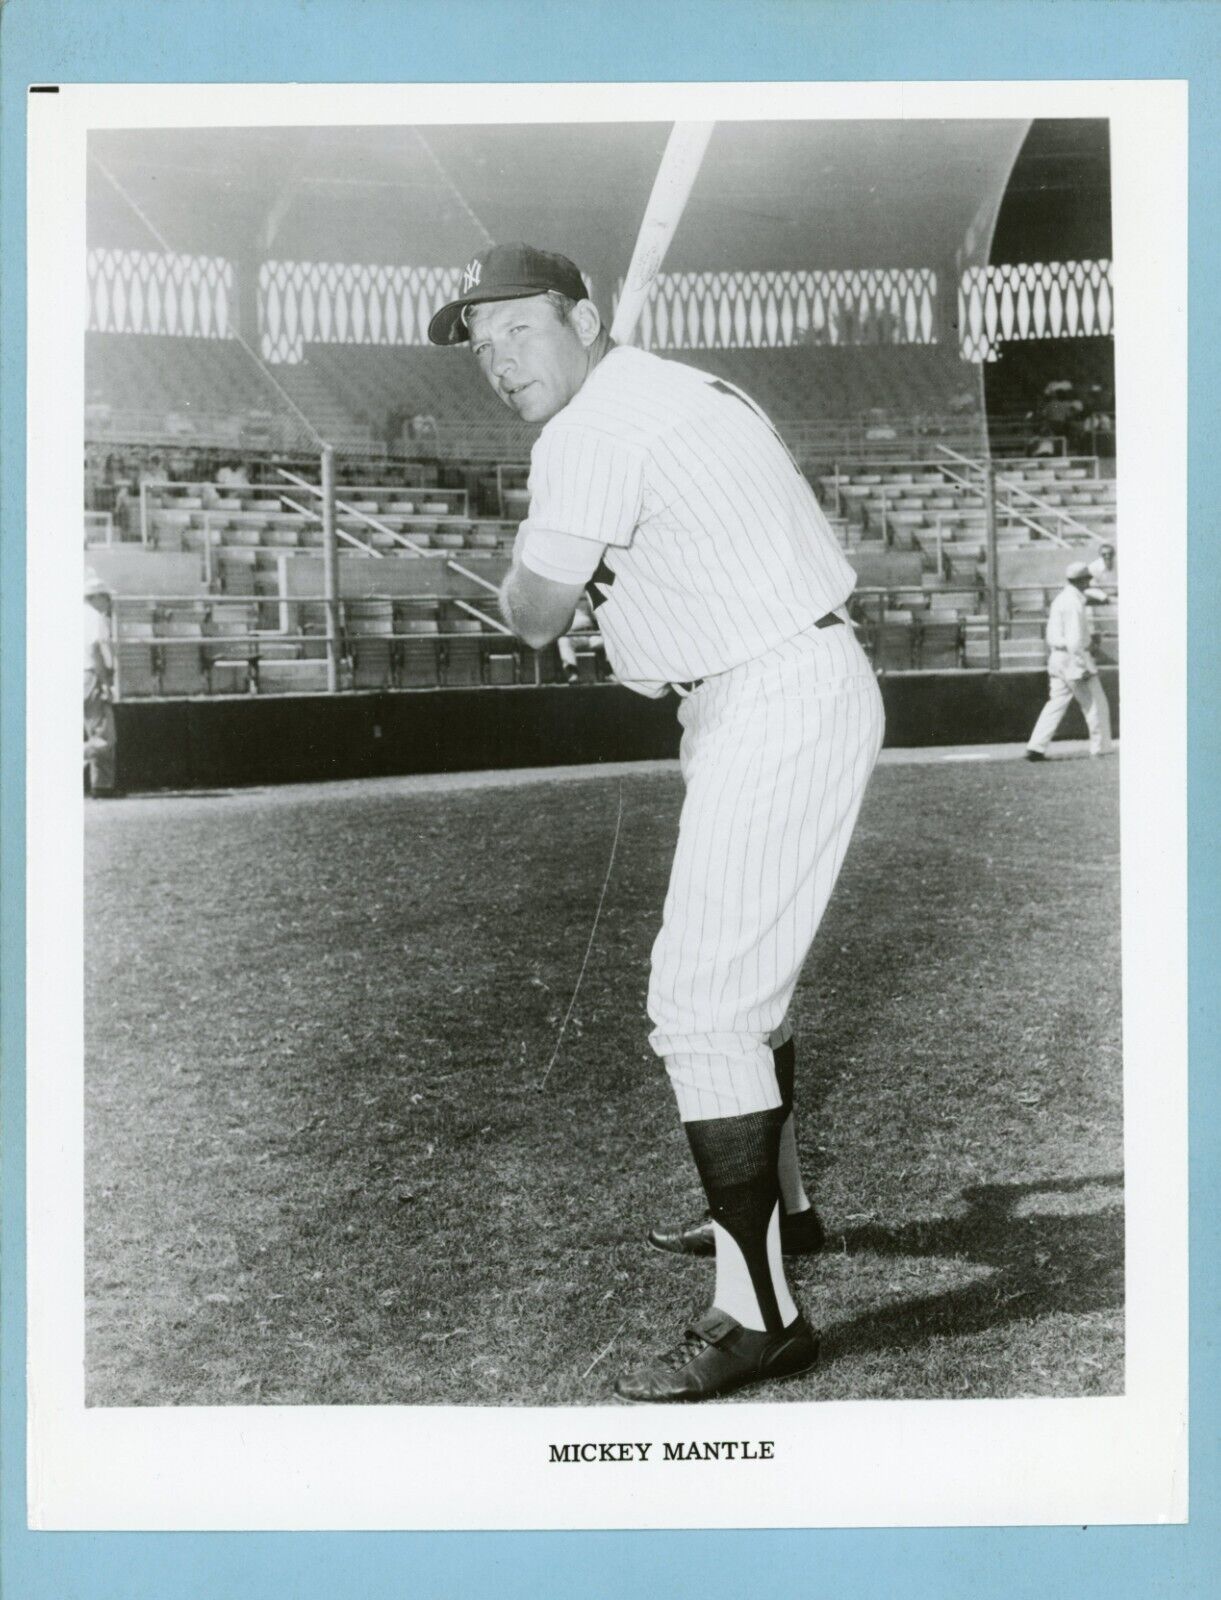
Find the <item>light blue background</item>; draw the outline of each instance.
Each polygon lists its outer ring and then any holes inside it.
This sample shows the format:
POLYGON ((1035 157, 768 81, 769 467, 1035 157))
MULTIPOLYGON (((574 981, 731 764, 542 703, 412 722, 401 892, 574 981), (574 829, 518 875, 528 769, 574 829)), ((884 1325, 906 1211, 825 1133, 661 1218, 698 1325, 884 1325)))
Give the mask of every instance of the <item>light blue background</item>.
POLYGON ((1221 596, 1218 554, 1219 193, 1221 6, 1211 0, 700 0, 247 0, 6 0, 0 11, 0 642, 2 965, 0 972, 3 1150, 2 1590, 6 1600, 156 1600, 405 1596, 717 1596, 725 1593, 984 1600, 990 1596, 1101 1600, 1218 1593, 1218 1174, 1217 994, 1219 886, 1215 840, 1221 817, 1216 643, 1210 628, 1221 596), (24 1529, 23 1093, 23 789, 25 88, 30 82, 223 81, 976 79, 1181 77, 1191 80, 1190 740, 1193 1366, 1192 1522, 1185 1528, 768 1533, 32 1535, 24 1529))

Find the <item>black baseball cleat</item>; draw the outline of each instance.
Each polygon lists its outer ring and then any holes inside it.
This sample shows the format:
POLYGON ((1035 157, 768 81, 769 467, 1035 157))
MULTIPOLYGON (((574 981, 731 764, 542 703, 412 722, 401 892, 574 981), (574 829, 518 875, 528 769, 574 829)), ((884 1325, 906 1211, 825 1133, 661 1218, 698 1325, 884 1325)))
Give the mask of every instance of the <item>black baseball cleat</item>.
POLYGON ((1045 755, 1039 751, 1028 748, 1025 752, 1025 760, 1032 762, 1041 762, 1047 759, 1045 755))
POLYGON ((779 1334, 751 1331, 714 1306, 688 1327, 677 1347, 617 1379, 613 1391, 622 1400, 646 1403, 692 1402, 714 1398, 753 1384, 794 1376, 813 1368, 818 1358, 818 1338, 802 1314, 779 1334))
MULTIPOLYGON (((709 1256, 716 1254, 712 1220, 706 1217, 669 1229, 660 1227, 650 1230, 647 1241, 657 1249, 678 1255, 709 1256)), ((813 1206, 791 1215, 781 1212, 780 1240, 782 1255, 813 1255, 821 1250, 825 1242, 825 1230, 813 1206)))

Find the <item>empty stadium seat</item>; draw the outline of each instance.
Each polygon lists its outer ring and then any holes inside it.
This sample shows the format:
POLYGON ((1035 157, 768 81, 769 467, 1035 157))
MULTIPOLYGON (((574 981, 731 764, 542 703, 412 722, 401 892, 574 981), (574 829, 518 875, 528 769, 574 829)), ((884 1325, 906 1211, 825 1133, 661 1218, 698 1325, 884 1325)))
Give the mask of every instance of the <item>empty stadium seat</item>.
POLYGON ((394 686, 395 651, 393 639, 372 634, 356 634, 350 641, 354 688, 363 689, 384 689, 394 686))
POLYGON ((961 627, 957 619, 945 620, 930 618, 922 622, 919 631, 917 646, 919 666, 925 670, 956 668, 960 661, 961 627))
POLYGON ((1046 664, 1046 650, 1042 641, 1035 639, 1007 639, 1003 638, 999 641, 1000 661, 1002 669, 1010 668, 1042 669, 1046 664))
POLYGON ((909 670, 914 666, 915 626, 910 613, 888 611, 882 621, 873 629, 873 664, 880 670, 909 670))
POLYGON ((402 624, 402 630, 407 636, 401 642, 399 681, 403 687, 433 687, 439 684, 439 622, 434 618, 406 617, 402 624))
POLYGON ((260 651, 257 681, 258 693, 322 693, 328 689, 328 670, 326 661, 313 660, 265 658, 260 651))
POLYGON ((445 621, 444 678, 446 685, 472 685, 482 682, 482 650, 479 639, 484 629, 478 620, 456 618, 445 621))
POLYGON ((1044 617, 1034 615, 1027 617, 1015 616, 1007 624, 1008 638, 1016 640, 1038 640, 1041 644, 1044 639, 1046 626, 1044 617))
POLYGON ((116 693, 118 699, 132 699, 156 695, 160 691, 155 667, 154 648, 151 642, 134 640, 128 641, 120 639, 115 648, 116 668, 116 693))
POLYGON ((507 640, 505 644, 489 643, 486 650, 485 663, 486 682, 490 685, 508 686, 516 683, 518 664, 516 652, 509 648, 507 640))
POLYGON ((181 636, 165 640, 159 647, 160 665, 160 693, 168 697, 187 697, 207 693, 208 678, 200 624, 196 622, 194 637, 181 636))

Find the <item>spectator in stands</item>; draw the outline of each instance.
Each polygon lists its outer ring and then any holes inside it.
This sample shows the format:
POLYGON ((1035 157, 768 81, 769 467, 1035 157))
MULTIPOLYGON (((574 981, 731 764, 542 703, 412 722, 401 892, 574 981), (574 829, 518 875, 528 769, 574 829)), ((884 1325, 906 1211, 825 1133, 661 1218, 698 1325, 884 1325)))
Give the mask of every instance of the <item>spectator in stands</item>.
POLYGON ((1089 563, 1090 585, 1085 591, 1086 602, 1099 605, 1116 603, 1117 595, 1117 575, 1115 546, 1110 543, 1103 543, 1099 548, 1098 557, 1089 563))
POLYGON ((865 414, 866 427, 864 437, 868 442, 889 441, 897 438, 897 432, 883 409, 873 408, 865 414))
POLYGON ((1100 403, 1087 411, 1078 424, 1081 451, 1108 459, 1114 456, 1114 445, 1115 435, 1114 420, 1104 403, 1100 403))
POLYGON ((596 628, 587 599, 583 599, 578 602, 568 634, 560 636, 556 641, 566 680, 570 684, 578 682, 577 643, 587 650, 601 650, 602 639, 596 628))
POLYGON ((1075 396, 1073 382, 1067 378, 1050 382, 1045 388, 1039 411, 1039 418, 1061 428, 1081 415, 1084 409, 1081 400, 1075 396))
POLYGON ((388 450, 392 454, 398 452, 402 446, 404 433, 410 414, 406 407, 394 406, 387 412, 383 436, 388 450))
POLYGON ((137 512, 133 502, 129 487, 125 482, 120 482, 115 486, 114 493, 112 517, 120 540, 138 537, 138 529, 133 529, 133 520, 137 512))
POLYGON ((89 781, 89 791, 96 799, 116 796, 116 737, 111 698, 114 679, 114 659, 110 625, 111 593, 97 574, 87 570, 84 594, 84 760, 89 781))
POLYGON ((1033 458, 1051 457, 1058 454, 1062 436, 1051 421, 1042 421, 1036 428, 1026 447, 1026 453, 1033 458))
POLYGON ((1091 577, 1089 565, 1079 561, 1068 564, 1065 584, 1051 604, 1047 625, 1049 696, 1027 743, 1026 760, 1042 762, 1071 700, 1076 699, 1086 719, 1091 757, 1109 754, 1113 748, 1109 707, 1092 654, 1093 629, 1084 595, 1091 577))

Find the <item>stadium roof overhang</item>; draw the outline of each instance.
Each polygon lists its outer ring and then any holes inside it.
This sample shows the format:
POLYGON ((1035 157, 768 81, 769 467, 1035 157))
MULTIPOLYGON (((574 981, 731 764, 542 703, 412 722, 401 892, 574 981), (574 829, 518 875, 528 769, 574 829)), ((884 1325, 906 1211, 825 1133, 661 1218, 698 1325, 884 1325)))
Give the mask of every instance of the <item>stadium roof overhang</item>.
MULTIPOLYGON (((158 235, 173 251, 234 256, 458 266, 485 241, 524 238, 565 251, 604 283, 624 272, 666 136, 668 123, 533 125, 183 129, 96 132, 91 136, 88 199, 89 244, 156 250, 158 235)), ((898 121, 718 123, 666 266, 673 271, 932 265, 949 262, 972 228, 989 227, 1031 124, 1010 120, 898 121)), ((1087 178, 1105 152, 1105 123, 1061 124, 1060 161, 1087 178)))

